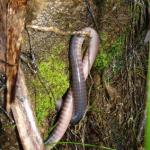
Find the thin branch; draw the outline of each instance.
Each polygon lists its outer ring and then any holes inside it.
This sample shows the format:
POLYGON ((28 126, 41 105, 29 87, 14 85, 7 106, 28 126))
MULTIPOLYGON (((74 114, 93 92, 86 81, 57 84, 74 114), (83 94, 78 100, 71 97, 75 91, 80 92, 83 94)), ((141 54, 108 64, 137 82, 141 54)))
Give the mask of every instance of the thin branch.
POLYGON ((68 31, 63 31, 57 28, 52 26, 48 27, 44 27, 33 25, 29 25, 26 27, 31 28, 32 28, 37 30, 49 32, 53 32, 57 34, 64 35, 82 35, 89 36, 89 33, 84 31, 72 31, 74 32, 68 31))

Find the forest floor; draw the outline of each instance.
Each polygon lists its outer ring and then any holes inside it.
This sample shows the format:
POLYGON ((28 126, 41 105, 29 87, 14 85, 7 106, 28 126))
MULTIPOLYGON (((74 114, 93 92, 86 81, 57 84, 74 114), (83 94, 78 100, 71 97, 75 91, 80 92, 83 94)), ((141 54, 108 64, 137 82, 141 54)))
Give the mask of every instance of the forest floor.
MULTIPOLYGON (((65 31, 76 31, 88 26, 95 28, 100 36, 100 50, 94 65, 87 81, 88 93, 88 109, 86 115, 79 124, 74 127, 69 127, 65 135, 61 141, 65 143, 58 144, 54 149, 77 150, 118 149, 116 150, 138 149, 142 149, 143 139, 143 135, 142 122, 144 118, 146 77, 147 60, 148 52, 145 46, 140 42, 144 33, 132 35, 131 21, 132 21, 131 9, 128 3, 122 2, 120 0, 100 2, 91 0, 87 3, 80 0, 52 0, 49 2, 40 2, 36 6, 32 1, 29 5, 27 16, 27 25, 32 24, 42 26, 53 26, 65 31)), ((60 99, 66 91, 69 86, 69 73, 68 54, 70 35, 64 36, 51 32, 42 32, 27 28, 23 34, 22 56, 23 58, 21 63, 25 73, 28 88, 32 101, 32 105, 41 134, 44 139, 47 137, 50 132, 56 117, 55 104, 56 100, 60 99), (31 59, 31 52, 35 55, 31 59)), ((19 149, 17 145, 14 133, 15 128, 4 121, 7 119, 2 115, 0 122, 0 149, 19 149)))

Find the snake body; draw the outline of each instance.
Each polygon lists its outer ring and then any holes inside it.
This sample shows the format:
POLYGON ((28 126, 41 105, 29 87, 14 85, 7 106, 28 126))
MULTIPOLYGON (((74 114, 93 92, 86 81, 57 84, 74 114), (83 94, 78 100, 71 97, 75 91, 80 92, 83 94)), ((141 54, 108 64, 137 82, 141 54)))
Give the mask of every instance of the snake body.
POLYGON ((71 86, 73 93, 74 106, 74 110, 71 122, 72 124, 76 124, 80 121, 83 116, 84 115, 87 104, 87 99, 86 84, 83 72, 83 65, 81 53, 81 50, 84 39, 83 37, 80 37, 76 35, 72 37, 70 46, 70 50, 69 57, 71 69, 72 78, 71 79, 71 86))
POLYGON ((59 118, 56 124, 56 126, 52 133, 49 137, 47 141, 45 142, 46 146, 46 149, 48 150, 54 147, 57 142, 61 139, 68 127, 71 120, 72 118, 72 123, 75 124, 80 121, 80 120, 83 116, 84 115, 87 103, 87 99, 86 90, 85 80, 87 79, 89 73, 98 52, 99 41, 99 37, 97 33, 93 28, 88 27, 81 30, 89 33, 90 39, 88 50, 86 52, 83 59, 82 60, 81 49, 84 41, 84 37, 75 35, 73 37, 71 40, 70 47, 70 54, 69 52, 72 71, 72 86, 67 92, 65 100, 63 102, 62 107, 59 118))

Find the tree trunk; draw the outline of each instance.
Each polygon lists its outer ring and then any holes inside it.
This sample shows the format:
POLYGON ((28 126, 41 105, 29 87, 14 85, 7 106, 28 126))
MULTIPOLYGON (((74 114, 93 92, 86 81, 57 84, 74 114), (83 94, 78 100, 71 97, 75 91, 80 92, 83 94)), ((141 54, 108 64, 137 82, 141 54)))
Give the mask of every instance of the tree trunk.
POLYGON ((26 10, 27 0, 0 0, 0 72, 5 73, 7 78, 6 85, 5 98, 6 98, 4 103, 5 107, 8 112, 12 111, 12 114, 16 124, 23 147, 26 150, 42 150, 44 149, 44 145, 41 137, 37 127, 36 126, 34 118, 29 102, 29 98, 27 90, 23 73, 19 66, 19 61, 22 37, 22 32, 24 28, 25 18, 25 14, 26 10))

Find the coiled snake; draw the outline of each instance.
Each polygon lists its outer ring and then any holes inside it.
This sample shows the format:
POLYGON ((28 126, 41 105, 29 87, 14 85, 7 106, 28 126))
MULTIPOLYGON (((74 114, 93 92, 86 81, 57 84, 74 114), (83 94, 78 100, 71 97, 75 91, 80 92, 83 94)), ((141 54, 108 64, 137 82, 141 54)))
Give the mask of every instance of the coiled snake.
POLYGON ((77 35, 74 35, 71 40, 69 52, 69 57, 71 66, 72 76, 72 84, 70 88, 67 92, 66 97, 63 102, 62 107, 59 118, 56 124, 56 126, 52 133, 49 137, 47 141, 45 142, 46 146, 46 149, 51 149, 62 137, 67 129, 69 125, 70 121, 74 124, 78 123, 82 118, 84 115, 86 109, 87 103, 86 83, 85 82, 98 52, 99 46, 99 37, 97 33, 93 28, 88 27, 81 30, 89 33, 90 40, 88 49, 85 54, 82 60, 82 56, 81 51, 83 43, 85 39, 85 37, 77 35))

